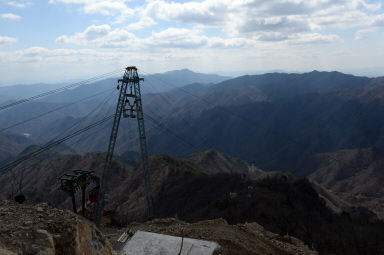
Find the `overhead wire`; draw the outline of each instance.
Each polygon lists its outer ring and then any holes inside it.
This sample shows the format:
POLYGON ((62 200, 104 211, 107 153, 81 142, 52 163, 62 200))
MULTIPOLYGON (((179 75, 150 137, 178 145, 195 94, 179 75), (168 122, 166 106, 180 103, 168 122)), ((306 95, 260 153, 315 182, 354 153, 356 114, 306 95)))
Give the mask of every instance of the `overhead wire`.
MULTIPOLYGON (((187 121, 182 115, 177 117, 182 120, 198 137, 197 138, 202 142, 198 144, 200 145, 198 146, 205 145, 205 147, 214 147, 209 143, 207 142, 208 138, 198 134, 197 130, 194 128, 192 124, 188 121, 187 121)), ((174 106, 173 105, 165 96, 164 93, 160 92, 156 94, 165 102, 170 106, 174 106)), ((147 77, 146 82, 151 86, 153 90, 155 90, 154 86, 147 77)), ((165 119, 160 123, 165 124, 163 123, 167 120, 165 119)), ((155 115, 157 115, 153 113, 153 112, 151 113, 155 115)))
MULTIPOLYGON (((156 126, 156 124, 152 126, 152 128, 146 130, 147 133, 152 131, 155 130, 155 127, 159 127, 159 125, 165 125, 164 122, 163 118, 160 117, 152 111, 148 109, 145 110, 151 112, 151 114, 156 115, 156 118, 161 120, 159 123, 158 121, 156 126)), ((139 140, 141 138, 137 137, 133 137, 133 138, 127 141, 126 143, 132 143, 139 140)), ((165 101, 166 99, 167 104, 171 104, 166 98, 162 97, 165 101)), ((155 107, 160 107, 157 103, 153 103, 157 106, 155 107)), ((152 89, 154 88, 152 84, 147 80, 151 85, 152 89)), ((147 88, 146 86, 142 86, 143 88, 147 88)), ((155 119, 154 117, 153 119, 155 119)))
POLYGON ((0 111, 10 108, 17 105, 31 101, 37 99, 53 94, 60 92, 62 92, 66 90, 74 87, 78 87, 103 78, 119 73, 123 71, 123 68, 120 68, 120 69, 100 75, 91 78, 78 82, 67 85, 56 89, 39 94, 34 96, 16 101, 2 106, 0 106, 0 111))
MULTIPOLYGON (((158 121, 155 119, 163 119, 156 115, 153 111, 147 109, 146 111, 148 112, 148 110, 152 114, 156 116, 157 117, 153 117, 147 113, 143 113, 154 125, 152 126, 155 127, 155 126, 160 128, 180 141, 185 145, 186 145, 194 150, 200 149, 199 148, 199 147, 188 141, 186 138, 179 134, 174 131, 165 125, 165 119, 158 121)), ((169 101, 160 93, 157 94, 168 104, 171 105, 170 101, 169 101)), ((181 119, 193 130, 195 130, 190 123, 185 120, 185 117, 181 119)), ((202 139, 199 140, 203 141, 198 145, 201 146, 202 144, 206 144, 206 138, 202 139)), ((127 142, 130 143, 140 139, 136 137, 127 142)), ((153 84, 147 80, 145 81, 148 81, 152 88, 154 88, 153 84)), ((148 131, 154 130, 154 128, 152 128, 148 131)))
POLYGON ((192 143, 188 141, 183 137, 167 127, 163 124, 157 121, 157 120, 146 113, 144 113, 144 116, 157 126, 161 128, 182 142, 186 145, 195 149, 199 150, 199 148, 195 145, 192 143))
POLYGON ((33 120, 35 120, 52 113, 79 103, 98 96, 106 92, 110 91, 110 89, 108 89, 87 97, 81 99, 62 106, 58 107, 54 109, 40 114, 30 118, 16 123, 1 129, 0 128, 0 133, 4 132, 5 131, 18 126, 24 124, 33 120))
MULTIPOLYGON (((106 124, 108 122, 104 123, 104 126, 102 126, 95 130, 86 137, 82 137, 80 136, 75 142, 68 144, 70 147, 74 146, 78 144, 86 138, 108 127, 110 126, 106 124)), ((109 108, 108 108, 106 112, 110 112, 114 106, 112 103, 109 108)), ((112 95, 112 99, 114 97, 115 91, 113 91, 112 95)), ((102 103, 103 105, 110 99, 106 99, 104 103, 102 103)), ((100 111, 96 114, 94 115, 100 114, 100 111)))
POLYGON ((57 138, 71 130, 83 123, 99 109, 99 111, 101 110, 101 106, 112 97, 115 92, 113 89, 112 92, 103 99, 105 100, 103 100, 88 112, 85 116, 85 117, 80 118, 77 122, 72 125, 65 130, 61 132, 53 138, 50 139, 50 141, 57 139, 57 138))
POLYGON ((93 128, 98 126, 111 119, 114 117, 114 114, 107 116, 87 126, 68 135, 58 140, 54 141, 53 141, 38 149, 13 161, 9 163, 4 166, 0 167, 0 173, 4 172, 17 166, 25 161, 37 156, 46 151, 64 142, 85 132, 93 128))
POLYGON ((100 132, 100 131, 105 129, 109 127, 110 127, 109 122, 105 122, 97 128, 95 128, 92 132, 88 133, 87 132, 87 136, 80 136, 75 140, 74 138, 74 141, 70 143, 64 143, 67 145, 71 148, 72 148, 81 153, 83 150, 82 151, 81 146, 80 144, 80 148, 76 147, 80 142, 84 142, 88 137, 92 137, 92 135, 93 135, 100 132))
MULTIPOLYGON (((79 121, 75 123, 64 131, 55 136, 55 137, 50 139, 45 145, 38 149, 11 162, 4 166, 0 167, 0 173, 16 166, 25 161, 35 157, 43 152, 56 146, 66 141, 87 131, 90 129, 100 125, 112 118, 114 114, 106 117, 100 120, 70 134, 58 140, 54 140, 60 136, 77 126, 84 121, 90 116, 106 102, 113 95, 115 91, 113 90, 105 99, 88 113, 85 118, 80 119, 79 121)), ((96 94, 97 95, 110 91, 110 89, 106 90, 96 94)), ((87 98, 79 100, 82 101, 87 98)))
MULTIPOLYGON (((152 127, 150 131, 155 129, 155 127, 159 128, 177 139, 189 148, 192 150, 186 152, 181 155, 181 157, 184 157, 195 150, 201 150, 199 149, 201 145, 206 145, 205 140, 200 143, 197 145, 193 143, 186 138, 186 137, 175 131, 166 124, 170 122, 168 122, 163 119, 163 120, 157 116, 156 115, 153 111, 147 110, 144 114, 151 123, 152 127), (149 111, 151 115, 148 114, 149 111)), ((132 141, 138 140, 140 138, 134 138, 136 139, 132 141)))
MULTIPOLYGON (((58 138, 60 135, 64 134, 85 120, 94 113, 97 108, 100 108, 100 106, 105 104, 115 92, 115 88, 113 88, 113 90, 111 94, 107 95, 107 96, 102 102, 89 112, 87 116, 68 128, 60 134, 51 139, 50 140, 46 145, 58 138)), ((28 166, 30 167, 25 167, 21 169, 19 174, 21 179, 24 173, 24 172, 33 168, 33 166, 28 166)), ((95 96, 95 95, 99 95, 106 92, 110 91, 110 89, 103 91, 94 95, 77 101, 77 102, 85 100, 95 96)), ((107 127, 108 126, 102 126, 102 124, 99 125, 103 128, 95 130, 98 131, 107 127)), ((13 175, 14 175, 13 170, 16 168, 11 168, 9 172, 13 175)), ((77 144, 82 138, 80 138, 73 144, 77 144)), ((30 159, 34 158, 35 157, 31 157, 29 158, 22 162, 24 162, 30 159)), ((48 165, 49 163, 53 168, 51 161, 48 161, 48 165)), ((103 123, 103 124, 107 123, 107 121, 103 123)), ((68 104, 70 105, 65 105, 68 106, 73 104, 68 104)), ((100 112, 99 110, 98 115, 100 112)), ((109 111, 110 110, 106 111, 109 112, 109 111)), ((72 146, 72 144, 69 145, 72 146)), ((15 177, 12 178, 15 179, 15 177)))

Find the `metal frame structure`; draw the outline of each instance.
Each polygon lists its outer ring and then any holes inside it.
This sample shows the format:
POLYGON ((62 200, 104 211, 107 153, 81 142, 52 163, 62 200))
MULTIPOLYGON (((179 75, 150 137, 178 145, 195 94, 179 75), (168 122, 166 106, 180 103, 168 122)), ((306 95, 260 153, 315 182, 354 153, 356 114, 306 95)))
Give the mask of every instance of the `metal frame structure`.
POLYGON ((60 188, 71 196, 72 200, 73 209, 74 213, 77 213, 77 210, 75 197, 75 193, 80 189, 82 190, 82 214, 85 215, 85 194, 86 188, 91 182, 95 182, 96 184, 96 188, 98 188, 99 184, 99 177, 93 175, 94 171, 77 170, 73 170, 74 174, 65 174, 59 177, 57 178, 59 179, 61 183, 60 188))
MULTIPOLYGON (((104 197, 106 190, 106 186, 108 175, 108 171, 112 161, 117 136, 122 113, 124 118, 130 117, 131 118, 137 118, 140 142, 141 156, 144 173, 144 179, 148 212, 148 217, 152 219, 154 215, 153 208, 152 191, 151 187, 148 157, 144 121, 144 116, 141 96, 140 81, 144 81, 144 78, 139 78, 136 66, 130 66, 125 69, 125 73, 122 79, 119 79, 117 89, 120 91, 116 108, 115 116, 109 142, 107 155, 102 175, 100 190, 100 195, 104 197), (128 89, 129 93, 126 93, 128 89)), ((104 202, 102 198, 97 205, 95 221, 97 225, 99 225, 104 205, 104 202)))

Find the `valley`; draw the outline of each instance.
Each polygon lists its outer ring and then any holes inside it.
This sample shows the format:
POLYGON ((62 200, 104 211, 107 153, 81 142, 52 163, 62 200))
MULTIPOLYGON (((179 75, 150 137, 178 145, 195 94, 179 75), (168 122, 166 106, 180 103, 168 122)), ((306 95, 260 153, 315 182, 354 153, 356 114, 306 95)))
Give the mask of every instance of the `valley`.
POLYGON ((384 0, 240 0, 43 0, 0 0, 0 255, 312 255, 384 255, 384 0))
MULTIPOLYGON (((192 73, 189 69, 146 76, 143 85, 143 98, 150 163, 151 178, 156 218, 173 218, 190 223, 221 218, 231 225, 255 222, 274 234, 294 236, 321 254, 379 254, 383 248, 384 228, 384 192, 381 187, 382 177, 383 137, 384 84, 382 78, 359 77, 336 72, 313 72, 301 74, 274 73, 233 78, 192 73), (175 85, 183 76, 187 77, 184 84, 175 85)), ((16 159, 97 121, 114 111, 117 94, 115 79, 111 78, 65 91, 0 112, 1 133, 0 162, 3 166, 16 159)), ((92 170, 100 177, 103 170, 111 125, 109 121, 9 170, 0 174, 0 198, 12 200, 18 194, 25 194, 28 203, 47 202, 60 209, 71 209, 71 198, 59 189, 57 177, 77 169, 92 170)), ((107 186, 108 202, 103 220, 105 225, 122 228, 134 222, 146 222, 146 208, 144 178, 140 163, 139 144, 136 123, 123 120, 118 134, 114 160, 111 165, 107 186)))

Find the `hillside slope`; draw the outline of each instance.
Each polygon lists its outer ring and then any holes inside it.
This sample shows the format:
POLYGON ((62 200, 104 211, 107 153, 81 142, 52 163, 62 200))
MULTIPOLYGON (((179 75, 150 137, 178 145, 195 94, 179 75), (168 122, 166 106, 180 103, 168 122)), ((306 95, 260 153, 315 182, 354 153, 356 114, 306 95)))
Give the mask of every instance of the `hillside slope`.
MULTIPOLYGON (((348 213, 336 214, 319 195, 310 182, 304 179, 299 179, 289 174, 278 173, 266 174, 259 170, 260 176, 250 179, 250 172, 255 174, 252 167, 245 168, 243 161, 232 159, 219 153, 206 152, 201 155, 197 155, 198 161, 174 158, 166 155, 152 156, 150 164, 155 213, 159 218, 177 217, 182 220, 193 222, 221 217, 225 219, 231 224, 250 222, 257 222, 268 230, 281 235, 289 234, 302 240, 322 254, 375 254, 384 247, 384 223, 374 218, 361 215, 351 217, 348 213), (199 160, 205 163, 209 159, 225 167, 222 172, 216 167, 211 169, 200 165, 199 160), (228 172, 227 162, 232 162, 234 170, 228 172), (362 252, 360 247, 370 247, 362 252)), ((89 154, 82 156, 59 156, 55 159, 48 159, 41 158, 7 174, 2 175, 0 179, 0 195, 5 196, 15 183, 14 179, 24 180, 21 191, 26 195, 28 201, 47 201, 61 208, 71 208, 69 195, 57 189, 57 176, 75 169, 94 170, 100 176, 105 156, 89 154)), ((128 165, 115 160, 110 168, 107 192, 110 202, 105 208, 109 213, 110 224, 123 226, 133 221, 144 221, 146 217, 146 204, 142 170, 138 164, 128 165)))
MULTIPOLYGON (((384 111, 384 85, 375 87, 339 90, 303 95, 289 99, 272 102, 265 102, 248 103, 237 106, 219 106, 196 114, 193 105, 189 107, 188 113, 183 112, 181 116, 174 115, 162 121, 172 130, 177 130, 180 136, 188 138, 189 142, 196 144, 201 148, 213 148, 252 163, 265 170, 286 170, 298 174, 296 165, 302 157, 316 154, 344 149, 362 148, 384 144, 384 121, 380 113, 384 111)), ((191 150, 176 138, 159 131, 158 134, 150 134, 148 141, 153 153, 160 152, 181 156, 191 150)), ((196 108, 200 107, 201 102, 196 102, 196 108)))
POLYGON ((308 177, 312 180, 329 189, 336 195, 353 205, 366 207, 378 214, 379 217, 384 218, 384 188, 382 184, 384 179, 384 174, 383 170, 384 162, 384 148, 366 148, 364 149, 344 150, 333 153, 329 153, 316 155, 313 159, 316 163, 312 165, 316 166, 313 173, 308 177))
POLYGON ((18 135, 12 134, 0 134, 0 166, 7 163, 8 162, 15 158, 19 153, 32 143, 32 141, 25 136, 18 135))

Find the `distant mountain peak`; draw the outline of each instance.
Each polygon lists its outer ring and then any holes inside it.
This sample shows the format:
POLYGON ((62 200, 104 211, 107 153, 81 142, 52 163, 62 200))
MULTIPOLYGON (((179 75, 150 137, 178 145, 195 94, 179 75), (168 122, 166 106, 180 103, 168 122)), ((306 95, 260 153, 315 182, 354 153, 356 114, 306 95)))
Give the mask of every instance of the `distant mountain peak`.
POLYGON ((182 69, 173 70, 165 72, 165 74, 180 73, 197 73, 189 69, 185 68, 182 69))
MULTIPOLYGON (((178 70, 179 71, 190 72, 194 72, 192 70, 186 68, 178 70)), ((177 70, 176 69, 176 71, 177 71, 177 70)))

